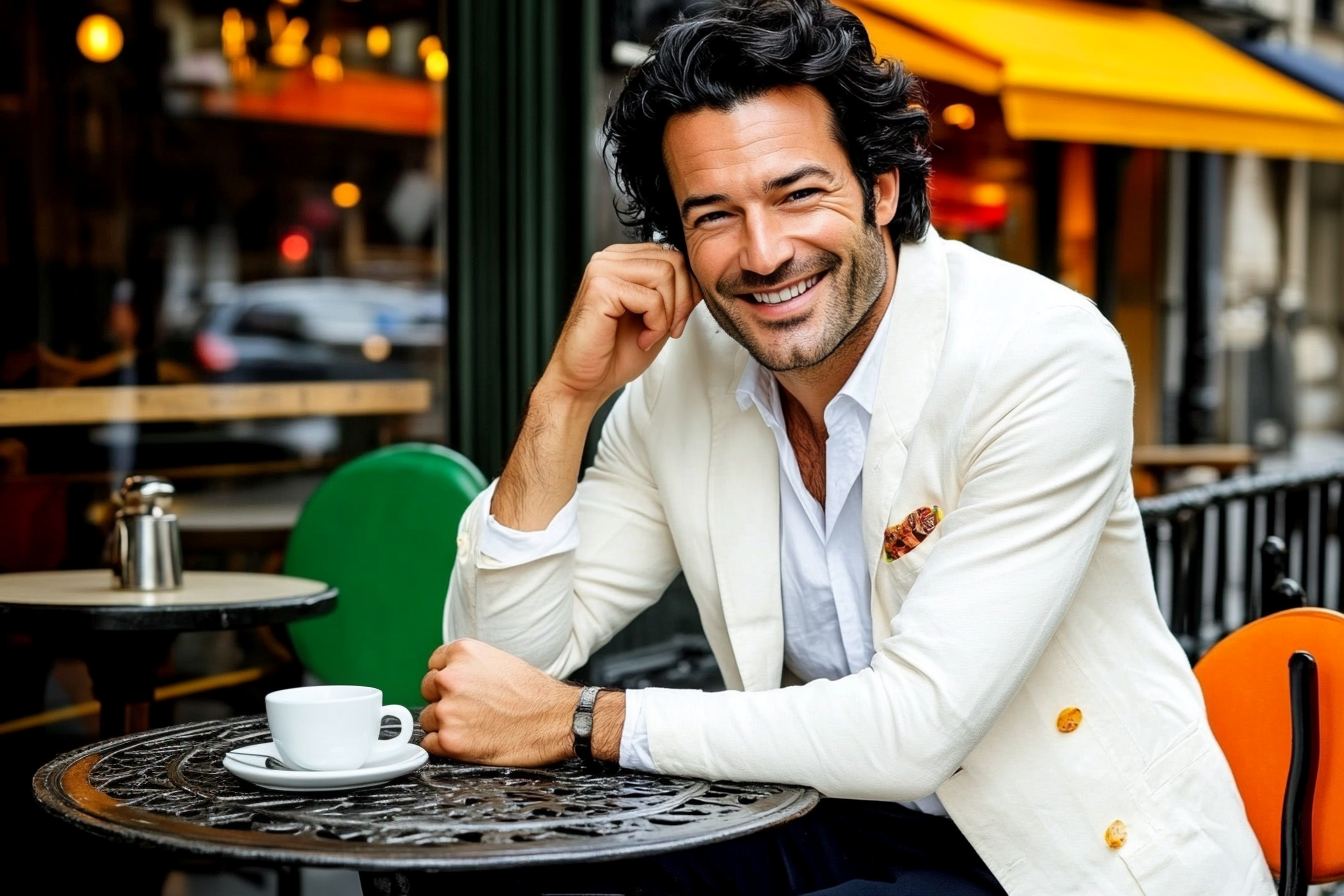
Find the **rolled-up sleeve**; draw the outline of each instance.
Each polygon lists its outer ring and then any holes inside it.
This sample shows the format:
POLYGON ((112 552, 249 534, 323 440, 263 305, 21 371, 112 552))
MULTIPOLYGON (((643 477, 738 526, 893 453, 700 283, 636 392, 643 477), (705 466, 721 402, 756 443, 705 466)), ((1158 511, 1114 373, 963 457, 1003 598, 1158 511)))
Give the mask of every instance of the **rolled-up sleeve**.
POLYGON ((645 375, 625 388, 605 422, 595 461, 577 487, 576 495, 541 532, 517 532, 501 525, 489 512, 493 488, 481 494, 463 515, 459 528, 456 558, 446 600, 443 633, 446 641, 469 636, 497 646, 556 676, 567 676, 638 614, 658 600, 679 570, 679 561, 664 516, 660 493, 648 468, 645 441, 654 400, 648 383, 660 372, 657 361, 645 375))

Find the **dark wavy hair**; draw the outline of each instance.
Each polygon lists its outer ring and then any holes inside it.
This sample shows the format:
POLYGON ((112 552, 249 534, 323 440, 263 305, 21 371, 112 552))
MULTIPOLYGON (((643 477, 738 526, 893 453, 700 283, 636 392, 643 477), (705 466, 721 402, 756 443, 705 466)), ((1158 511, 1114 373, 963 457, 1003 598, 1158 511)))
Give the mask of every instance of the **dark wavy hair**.
POLYGON ((833 109, 833 134, 845 151, 866 198, 868 222, 875 224, 875 176, 895 169, 900 175, 898 207, 889 228, 894 242, 923 239, 931 220, 928 193, 930 125, 919 83, 898 61, 876 59, 866 30, 858 17, 823 0, 731 0, 692 17, 681 19, 659 33, 646 60, 631 70, 620 94, 607 113, 603 132, 617 183, 627 200, 616 212, 644 240, 659 238, 685 250, 684 233, 664 162, 662 141, 665 127, 671 116, 701 109, 729 110, 779 87, 808 85, 819 91, 833 109))

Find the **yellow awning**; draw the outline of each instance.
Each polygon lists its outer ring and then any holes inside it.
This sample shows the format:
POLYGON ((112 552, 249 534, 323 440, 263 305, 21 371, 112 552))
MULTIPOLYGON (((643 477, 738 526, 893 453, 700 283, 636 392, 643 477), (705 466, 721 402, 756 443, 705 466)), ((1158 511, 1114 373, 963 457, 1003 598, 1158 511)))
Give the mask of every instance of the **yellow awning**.
POLYGON ((897 57, 921 77, 955 84, 983 95, 999 95, 1009 134, 1018 139, 1038 139, 1223 152, 1247 150, 1275 157, 1301 156, 1344 162, 1344 106, 1257 62, 1191 24, 1159 11, 1059 0, 837 0, 864 20, 879 56, 897 57))

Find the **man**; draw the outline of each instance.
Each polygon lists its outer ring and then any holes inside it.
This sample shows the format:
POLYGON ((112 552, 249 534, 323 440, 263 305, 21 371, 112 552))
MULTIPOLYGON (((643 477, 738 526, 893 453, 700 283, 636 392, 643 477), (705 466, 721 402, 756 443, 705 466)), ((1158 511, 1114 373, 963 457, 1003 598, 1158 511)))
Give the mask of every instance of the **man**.
POLYGON ((830 798, 800 823, 699 864, 649 863, 645 880, 670 889, 750 889, 733 869, 758 868, 759 891, 807 891, 859 878, 885 882, 888 893, 1269 894, 1273 887, 1187 662, 1159 616, 1129 472, 1132 383, 1122 343, 1089 301, 1031 273, 942 240, 928 228, 928 123, 914 83, 897 64, 877 63, 859 20, 819 0, 769 0, 722 8, 668 28, 629 78, 606 123, 617 174, 631 202, 630 221, 658 243, 611 247, 593 257, 502 477, 464 515, 441 647, 424 682, 426 747, 434 752, 495 764, 543 765, 589 751, 598 759, 674 775, 811 784, 830 798), (559 681, 660 594, 683 571, 730 691, 603 692, 595 703, 591 743, 573 728, 579 689, 559 681), (584 437, 599 406, 622 387, 593 465, 576 489, 584 437))

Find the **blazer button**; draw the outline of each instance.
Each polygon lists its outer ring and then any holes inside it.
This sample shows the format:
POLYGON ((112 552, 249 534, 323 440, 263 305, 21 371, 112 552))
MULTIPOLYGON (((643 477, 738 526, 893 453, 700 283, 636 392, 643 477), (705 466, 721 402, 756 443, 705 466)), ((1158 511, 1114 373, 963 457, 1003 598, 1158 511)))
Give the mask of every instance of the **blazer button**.
POLYGON ((1125 824, 1120 820, 1115 820, 1107 829, 1105 833, 1105 839, 1107 846, 1113 850, 1117 850, 1124 846, 1127 840, 1127 829, 1125 824))
POLYGON ((1057 728, 1060 733, 1070 733, 1076 730, 1080 726, 1083 716, 1082 711, 1076 707, 1067 707, 1060 712, 1057 718, 1057 728))

